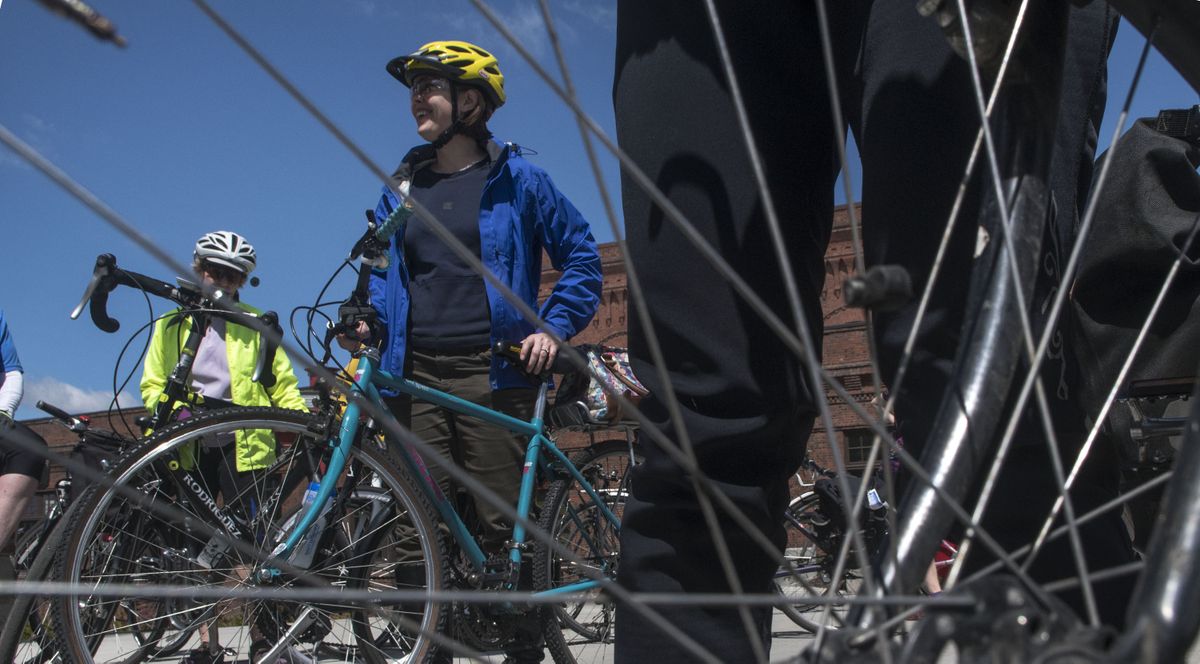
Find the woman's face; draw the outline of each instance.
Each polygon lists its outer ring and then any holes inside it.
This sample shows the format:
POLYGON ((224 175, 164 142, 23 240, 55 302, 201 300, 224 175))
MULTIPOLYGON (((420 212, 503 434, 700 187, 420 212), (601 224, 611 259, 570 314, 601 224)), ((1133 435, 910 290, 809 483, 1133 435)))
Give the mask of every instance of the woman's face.
POLYGON ((244 282, 244 276, 238 271, 228 267, 205 262, 201 266, 200 275, 204 284, 230 294, 236 293, 244 282))
POLYGON ((452 125, 452 106, 450 98, 450 84, 447 79, 435 76, 418 76, 413 81, 410 89, 411 97, 411 111, 416 122, 418 135, 431 142, 452 125))

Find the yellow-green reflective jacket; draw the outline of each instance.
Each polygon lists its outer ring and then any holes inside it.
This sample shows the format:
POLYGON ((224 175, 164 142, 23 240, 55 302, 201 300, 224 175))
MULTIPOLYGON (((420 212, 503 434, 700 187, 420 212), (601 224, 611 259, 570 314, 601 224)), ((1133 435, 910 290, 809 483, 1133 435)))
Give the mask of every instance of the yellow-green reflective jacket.
MULTIPOLYGON (((270 389, 251 379, 258 356, 260 336, 256 330, 227 321, 225 335, 232 401, 238 406, 272 406, 296 410, 306 410, 307 406, 298 389, 298 382, 286 353, 279 347, 271 364, 277 381, 270 389)), ((169 373, 177 363, 192 322, 189 317, 177 315, 177 310, 156 322, 145 360, 140 389, 146 409, 152 413, 160 399, 165 399, 164 391, 169 373)), ((264 468, 274 462, 276 443, 270 430, 247 430, 236 432, 236 467, 239 472, 264 468)), ((180 462, 186 468, 191 468, 194 460, 194 445, 187 445, 180 449, 180 462)), ((240 302, 236 305, 248 312, 258 314, 259 310, 240 302)))

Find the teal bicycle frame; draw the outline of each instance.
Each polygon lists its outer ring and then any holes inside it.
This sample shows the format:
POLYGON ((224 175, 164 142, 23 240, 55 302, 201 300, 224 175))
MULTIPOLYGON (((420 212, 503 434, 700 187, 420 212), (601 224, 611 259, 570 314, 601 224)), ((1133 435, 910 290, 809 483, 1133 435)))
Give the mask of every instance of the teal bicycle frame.
MULTIPOLYGON (((528 437, 517 510, 522 520, 529 518, 537 475, 536 468, 548 472, 550 459, 556 460, 585 491, 606 521, 619 528, 620 521, 597 492, 561 450, 545 435, 543 419, 549 382, 544 380, 540 385, 532 419, 525 421, 406 379, 395 377, 377 368, 379 357, 378 351, 369 348, 360 357, 352 389, 359 397, 349 399, 341 423, 338 440, 321 481, 318 493, 288 537, 272 554, 278 557, 286 557, 316 521, 323 505, 329 500, 344 469, 349 451, 357 436, 361 409, 359 399, 365 397, 385 412, 389 412, 378 389, 389 388, 458 413, 484 421, 528 437)), ((464 554, 477 571, 483 571, 487 557, 468 529, 452 503, 431 476, 421 456, 413 446, 405 442, 400 449, 401 457, 416 478, 464 554)), ((518 571, 528 531, 519 520, 514 527, 512 543, 509 547, 509 559, 518 571)), ((576 592, 597 587, 601 582, 589 579, 538 593, 544 595, 576 592)))

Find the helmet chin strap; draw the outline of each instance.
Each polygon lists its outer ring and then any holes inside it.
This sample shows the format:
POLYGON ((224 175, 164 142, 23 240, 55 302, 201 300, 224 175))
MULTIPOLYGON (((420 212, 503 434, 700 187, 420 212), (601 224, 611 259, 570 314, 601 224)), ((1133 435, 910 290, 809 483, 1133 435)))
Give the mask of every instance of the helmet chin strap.
POLYGON ((464 126, 459 115, 458 106, 458 85, 451 80, 450 93, 452 108, 452 116, 454 120, 450 127, 443 131, 432 143, 435 150, 439 150, 443 147, 457 134, 461 132, 464 126))

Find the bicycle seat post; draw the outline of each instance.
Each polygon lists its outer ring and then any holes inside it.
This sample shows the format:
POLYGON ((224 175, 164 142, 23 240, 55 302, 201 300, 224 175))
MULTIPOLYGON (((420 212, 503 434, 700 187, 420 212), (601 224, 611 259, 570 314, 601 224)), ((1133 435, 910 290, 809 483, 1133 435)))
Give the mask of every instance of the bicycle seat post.
POLYGON ((533 416, 534 422, 538 423, 538 426, 544 428, 544 419, 546 407, 548 390, 551 381, 549 371, 542 375, 541 383, 538 389, 538 395, 535 403, 535 407, 533 416))

